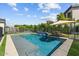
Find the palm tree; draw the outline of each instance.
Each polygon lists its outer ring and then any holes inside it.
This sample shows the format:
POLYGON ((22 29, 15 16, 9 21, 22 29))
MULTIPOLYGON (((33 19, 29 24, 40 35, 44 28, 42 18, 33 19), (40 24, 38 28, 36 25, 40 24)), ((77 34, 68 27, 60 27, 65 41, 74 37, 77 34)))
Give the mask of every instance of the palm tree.
MULTIPOLYGON (((61 14, 57 15, 57 20, 59 21, 63 20, 61 21, 70 21, 72 19, 65 17, 64 13, 59 13, 61 14)), ((62 31, 60 32, 65 32, 63 33, 67 32, 67 27, 69 29, 67 25, 66 23, 62 31)), ((59 27, 61 30, 62 24, 61 27, 59 27)))
POLYGON ((72 20, 69 18, 65 17, 64 13, 59 13, 61 14, 57 15, 57 19, 58 21, 61 20, 72 20))

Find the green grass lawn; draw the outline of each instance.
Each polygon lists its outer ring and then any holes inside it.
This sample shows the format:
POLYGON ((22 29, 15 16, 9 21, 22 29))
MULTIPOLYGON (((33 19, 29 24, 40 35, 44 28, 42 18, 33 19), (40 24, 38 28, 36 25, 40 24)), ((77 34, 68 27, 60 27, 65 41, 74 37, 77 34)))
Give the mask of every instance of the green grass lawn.
MULTIPOLYGON (((68 56, 79 56, 79 40, 74 40, 68 53, 68 56)), ((74 36, 73 34, 65 34, 64 37, 74 38, 74 36)), ((79 38, 79 34, 77 35, 75 35, 76 38, 79 38)))
POLYGON ((2 43, 0 47, 0 56, 4 56, 5 52, 6 40, 6 35, 5 35, 2 43))
POLYGON ((79 56, 79 40, 74 40, 68 53, 68 56, 79 56))

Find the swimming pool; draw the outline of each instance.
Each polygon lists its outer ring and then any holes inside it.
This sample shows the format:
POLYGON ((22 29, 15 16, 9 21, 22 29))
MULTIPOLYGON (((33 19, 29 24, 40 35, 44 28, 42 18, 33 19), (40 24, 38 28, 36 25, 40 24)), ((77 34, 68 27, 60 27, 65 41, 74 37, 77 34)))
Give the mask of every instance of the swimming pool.
MULTIPOLYGON (((19 35, 24 38, 26 39, 24 40, 27 40, 33 44, 38 47, 35 51, 31 52, 32 55, 37 56, 42 56, 51 55, 51 53, 52 53, 62 44, 64 40, 63 40, 59 38, 54 37, 50 38, 53 40, 49 42, 45 42, 40 40, 41 36, 36 34, 25 34, 23 35, 19 35)), ((49 37, 48 39, 50 39, 49 37)), ((27 45, 26 44, 26 46, 27 46, 27 45)))

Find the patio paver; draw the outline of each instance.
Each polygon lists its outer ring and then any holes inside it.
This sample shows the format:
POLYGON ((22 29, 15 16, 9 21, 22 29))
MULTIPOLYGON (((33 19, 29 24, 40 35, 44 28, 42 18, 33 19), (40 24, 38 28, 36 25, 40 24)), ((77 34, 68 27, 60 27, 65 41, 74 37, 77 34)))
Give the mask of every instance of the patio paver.
POLYGON ((69 50, 73 41, 72 39, 68 39, 56 50, 55 51, 52 55, 51 53, 51 56, 67 56, 69 50))
POLYGON ((18 54, 15 47, 10 35, 7 35, 6 45, 5 52, 5 56, 18 56, 18 54))

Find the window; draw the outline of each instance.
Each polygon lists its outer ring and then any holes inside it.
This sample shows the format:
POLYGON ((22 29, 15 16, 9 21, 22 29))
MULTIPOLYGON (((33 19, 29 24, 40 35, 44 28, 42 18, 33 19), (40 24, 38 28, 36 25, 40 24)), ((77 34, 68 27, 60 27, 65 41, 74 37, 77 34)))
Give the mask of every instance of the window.
POLYGON ((67 17, 70 18, 72 18, 72 14, 73 13, 69 12, 67 17))

